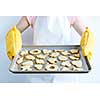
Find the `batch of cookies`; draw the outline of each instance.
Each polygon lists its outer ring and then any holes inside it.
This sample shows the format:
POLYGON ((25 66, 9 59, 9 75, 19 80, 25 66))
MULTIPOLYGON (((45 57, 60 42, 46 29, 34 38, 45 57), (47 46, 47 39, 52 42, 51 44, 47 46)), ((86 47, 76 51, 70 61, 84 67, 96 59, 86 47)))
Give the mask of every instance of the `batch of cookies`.
POLYGON ((81 56, 78 49, 73 49, 69 50, 59 49, 53 50, 45 49, 39 50, 41 49, 34 49, 30 50, 23 50, 20 52, 16 62, 18 70, 21 71, 30 71, 28 72, 33 71, 33 72, 36 71, 51 71, 49 72, 54 71, 79 71, 83 70, 82 65, 81 56))

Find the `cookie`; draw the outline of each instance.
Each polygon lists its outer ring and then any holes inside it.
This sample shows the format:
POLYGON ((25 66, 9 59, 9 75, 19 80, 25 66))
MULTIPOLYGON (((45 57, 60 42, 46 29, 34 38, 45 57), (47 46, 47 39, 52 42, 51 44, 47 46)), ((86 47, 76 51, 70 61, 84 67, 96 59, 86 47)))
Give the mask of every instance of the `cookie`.
POLYGON ((45 66, 45 70, 48 71, 57 71, 58 70, 58 66, 54 64, 49 64, 45 66))
POLYGON ((45 59, 46 56, 42 54, 40 54, 36 56, 37 58, 41 59, 45 59))
POLYGON ((66 62, 62 62, 61 65, 62 66, 66 67, 70 67, 72 64, 68 61, 64 61, 66 62))
POLYGON ((32 55, 29 54, 25 56, 25 59, 28 60, 35 60, 35 57, 32 55))
POLYGON ((31 61, 25 61, 20 64, 23 66, 33 66, 33 62, 31 61))
POLYGON ((60 61, 65 61, 69 59, 65 56, 60 55, 58 58, 60 61))
POLYGON ((53 58, 57 57, 59 54, 58 52, 54 52, 49 55, 49 56, 53 58))
POLYGON ((74 67, 73 70, 74 71, 83 71, 83 68, 78 68, 74 67))
POLYGON ((36 64, 45 64, 45 61, 42 59, 36 59, 35 63, 36 61, 36 64))
POLYGON ((69 56, 68 58, 71 60, 79 60, 79 58, 74 56, 69 56))
POLYGON ((37 49, 32 49, 34 50, 30 50, 29 53, 33 55, 36 55, 41 53, 41 50, 37 49))
POLYGON ((34 67, 36 70, 41 70, 43 67, 43 65, 39 64, 35 64, 34 67))
POLYGON ((79 54, 74 54, 74 57, 79 58, 80 58, 80 54, 78 53, 79 54))
POLYGON ((18 65, 22 63, 23 61, 23 57, 19 57, 16 62, 18 65))
POLYGON ((54 50, 54 52, 63 52, 65 50, 61 49, 56 49, 58 50, 54 50))
POLYGON ((20 52, 20 56, 24 56, 28 54, 28 50, 24 50, 20 52))
POLYGON ((44 49, 41 51, 45 54, 48 54, 52 52, 52 50, 44 49))
POLYGON ((57 59, 55 58, 50 58, 47 60, 50 64, 54 64, 57 63, 57 59))
POLYGON ((64 67, 60 70, 63 71, 71 71, 68 67, 64 67))
POLYGON ((32 71, 32 70, 31 66, 27 65, 23 66, 20 66, 20 70, 23 71, 32 71))
POLYGON ((79 53, 79 50, 77 49, 72 49, 68 51, 72 54, 76 54, 79 53))
POLYGON ((66 50, 60 53, 65 56, 66 56, 71 54, 66 50))
POLYGON ((82 67, 82 61, 80 60, 76 61, 72 61, 71 63, 73 63, 71 64, 78 68, 82 67))

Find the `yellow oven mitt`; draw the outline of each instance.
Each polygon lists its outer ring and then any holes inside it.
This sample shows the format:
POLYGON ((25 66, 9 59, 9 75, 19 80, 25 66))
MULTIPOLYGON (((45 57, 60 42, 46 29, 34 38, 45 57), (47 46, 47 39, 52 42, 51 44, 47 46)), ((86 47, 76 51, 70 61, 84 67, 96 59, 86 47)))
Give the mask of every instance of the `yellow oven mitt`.
POLYGON ((94 36, 92 32, 91 34, 91 32, 88 28, 87 26, 86 29, 84 33, 82 33, 82 37, 80 43, 80 44, 82 48, 82 50, 83 56, 87 56, 87 57, 89 61, 92 57, 94 49, 94 36))
POLYGON ((21 49, 22 45, 22 40, 20 31, 15 27, 17 26, 15 26, 7 33, 6 38, 6 51, 8 56, 10 60, 14 60, 13 59, 19 51, 21 49))

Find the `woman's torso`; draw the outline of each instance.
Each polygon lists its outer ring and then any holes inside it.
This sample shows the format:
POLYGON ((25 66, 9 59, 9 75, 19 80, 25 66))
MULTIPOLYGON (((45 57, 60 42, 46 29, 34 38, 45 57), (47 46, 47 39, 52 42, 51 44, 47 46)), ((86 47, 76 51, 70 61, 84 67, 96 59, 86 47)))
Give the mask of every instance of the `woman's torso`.
POLYGON ((33 44, 38 45, 65 45, 69 44, 70 40, 70 24, 67 17, 63 16, 61 17, 55 16, 51 17, 53 16, 46 17, 48 16, 38 16, 36 19, 36 21, 34 27, 33 40, 33 44))

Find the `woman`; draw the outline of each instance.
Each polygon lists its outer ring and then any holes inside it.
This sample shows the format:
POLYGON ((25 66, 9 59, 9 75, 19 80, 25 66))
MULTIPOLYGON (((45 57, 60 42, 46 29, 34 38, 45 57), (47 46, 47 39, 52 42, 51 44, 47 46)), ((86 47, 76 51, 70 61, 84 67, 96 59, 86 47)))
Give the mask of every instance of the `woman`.
MULTIPOLYGON (((92 54, 94 43, 94 39, 93 35, 89 30, 88 28, 85 29, 86 26, 83 25, 80 17, 72 16, 60 16, 62 17, 56 16, 27 16, 23 16, 19 22, 18 21, 17 25, 12 28, 7 34, 6 44, 7 48, 7 54, 11 61, 14 58, 20 49, 22 45, 21 33, 22 33, 30 26, 32 27, 33 31, 33 45, 66 45, 70 43, 71 42, 70 35, 70 27, 72 26, 77 32, 81 36, 82 36, 81 40, 81 44, 83 55, 88 57, 89 60, 92 56, 92 54), (15 38, 16 40, 16 41, 14 40, 15 38)), ((33 79, 37 77, 38 78, 44 80, 45 83, 48 79, 49 80, 48 82, 54 81, 53 80, 53 76, 47 75, 43 75, 39 74, 41 75, 37 75, 33 78, 32 79, 32 80, 36 80, 37 79, 33 79)))

